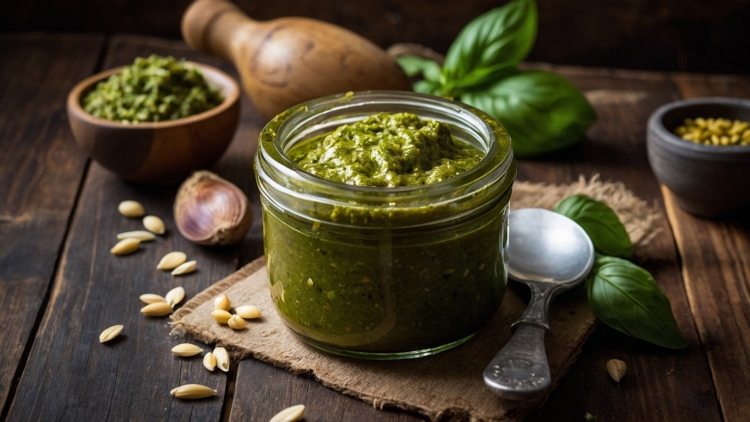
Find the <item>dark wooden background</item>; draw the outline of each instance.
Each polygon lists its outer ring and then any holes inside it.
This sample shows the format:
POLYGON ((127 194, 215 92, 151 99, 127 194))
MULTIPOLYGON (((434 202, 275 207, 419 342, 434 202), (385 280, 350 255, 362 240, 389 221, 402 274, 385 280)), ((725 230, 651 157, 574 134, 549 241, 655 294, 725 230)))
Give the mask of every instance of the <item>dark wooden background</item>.
MULTIPOLYGON (((563 64, 639 69, 721 73, 750 73, 750 0, 537 0, 540 16, 538 40, 529 60, 563 64)), ((283 16, 303 16, 319 19, 346 27, 385 47, 398 42, 413 42, 422 44, 444 53, 461 28, 475 16, 506 3, 506 0, 328 0, 235 0, 249 15, 261 21, 283 16)), ((144 34, 179 39, 179 21, 190 0, 0 0, 0 31, 46 31, 144 34)))

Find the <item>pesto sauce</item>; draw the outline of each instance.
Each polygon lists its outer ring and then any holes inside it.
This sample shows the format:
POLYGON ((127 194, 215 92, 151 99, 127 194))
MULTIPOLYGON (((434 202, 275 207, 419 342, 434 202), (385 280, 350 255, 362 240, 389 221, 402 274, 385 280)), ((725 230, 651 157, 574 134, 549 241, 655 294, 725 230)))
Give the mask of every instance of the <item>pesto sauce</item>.
MULTIPOLYGON (((264 246, 272 299, 279 314, 292 331, 310 344, 330 350, 380 354, 407 352, 443 346, 473 335, 491 318, 499 307, 506 289, 507 224, 510 189, 515 173, 515 164, 512 158, 507 172, 513 176, 481 187, 464 200, 414 207, 399 202, 382 207, 362 206, 355 201, 344 204, 315 203, 314 208, 299 207, 306 213, 287 212, 262 194, 264 246)), ((295 145, 285 155, 302 170, 328 180, 355 185, 379 187, 416 186, 440 182, 470 170, 484 158, 485 154, 470 144, 454 138, 447 124, 406 113, 374 115, 295 145)), ((273 144, 276 130, 288 116, 281 115, 261 133, 261 144, 273 144)), ((503 130, 499 130, 498 143, 503 151, 510 151, 509 139, 503 130)), ((488 166, 500 166, 507 155, 492 155, 488 166)), ((460 197, 464 193, 457 186, 455 194, 460 197)))
POLYGON ((353 351, 383 353, 411 351, 444 345, 474 334, 491 318, 499 307, 506 289, 507 273, 503 259, 507 236, 507 202, 501 201, 480 219, 448 231, 403 230, 371 236, 347 230, 335 231, 324 225, 314 227, 289 215, 263 209, 264 243, 272 299, 280 315, 288 326, 310 343, 353 351))
POLYGON ((368 117, 358 122, 341 126, 332 132, 318 136, 293 147, 287 154, 291 160, 307 172, 325 179, 360 186, 383 187, 414 186, 436 183, 466 172, 480 162, 485 154, 473 146, 455 139, 446 123, 425 119, 409 113, 380 113, 368 117))
POLYGON ((165 57, 152 55, 147 58, 136 58, 132 64, 98 84, 84 99, 82 104, 85 111, 94 116, 122 123, 157 122, 178 119, 207 111, 221 104, 225 100, 217 89, 208 85, 202 73, 196 68, 186 65, 184 59, 178 60, 171 56, 165 57))

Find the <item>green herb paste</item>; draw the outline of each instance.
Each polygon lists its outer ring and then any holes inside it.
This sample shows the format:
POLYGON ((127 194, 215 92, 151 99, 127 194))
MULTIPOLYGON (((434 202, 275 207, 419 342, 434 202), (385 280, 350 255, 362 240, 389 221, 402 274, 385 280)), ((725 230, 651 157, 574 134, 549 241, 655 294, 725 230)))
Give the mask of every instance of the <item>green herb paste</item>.
POLYGON ((186 65, 184 59, 178 61, 173 57, 164 57, 152 55, 147 58, 136 58, 133 64, 126 67, 120 72, 99 83, 83 100, 83 107, 85 111, 97 117, 124 123, 155 122, 178 119, 207 111, 222 103, 224 99, 218 90, 208 85, 200 71, 193 67, 186 65))
MULTIPOLYGON (((280 210, 265 199, 263 209, 264 243, 272 297, 279 313, 292 330, 312 344, 327 348, 365 353, 397 353, 444 346, 473 334, 493 316, 499 306, 506 288, 505 247, 507 243, 507 206, 511 189, 497 185, 497 197, 481 193, 466 203, 404 208, 397 204, 383 208, 317 205, 309 218, 280 210), (447 220, 442 224, 423 225, 440 219, 447 220)), ((453 138, 448 125, 406 113, 373 115, 292 147, 286 155, 305 171, 330 180, 356 185, 388 187, 420 185, 438 182, 468 171, 486 155, 467 143, 453 138)))
POLYGON ((263 216, 265 247, 272 297, 280 315, 295 332, 314 344, 353 351, 385 353, 413 351, 442 346, 476 333, 495 313, 499 307, 506 288, 507 274, 503 258, 507 237, 507 201, 500 201, 478 220, 441 230, 405 230, 367 234, 355 231, 337 230, 327 225, 312 226, 289 215, 279 214, 264 208, 263 216))
POLYGON ((292 148, 288 153, 289 158, 306 171, 325 179, 361 186, 386 187, 411 186, 435 183, 465 172, 476 165, 485 154, 469 144, 458 142, 454 139, 447 124, 433 120, 424 120, 413 114, 407 113, 386 114, 382 113, 370 116, 358 122, 341 126, 331 133, 319 136, 292 148))

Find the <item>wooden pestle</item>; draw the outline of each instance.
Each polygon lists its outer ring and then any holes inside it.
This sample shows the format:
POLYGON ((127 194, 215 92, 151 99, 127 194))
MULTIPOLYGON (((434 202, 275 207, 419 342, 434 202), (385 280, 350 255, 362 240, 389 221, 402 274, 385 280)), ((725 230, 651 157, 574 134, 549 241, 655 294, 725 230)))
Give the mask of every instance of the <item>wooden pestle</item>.
POLYGON ((382 89, 411 90, 408 79, 394 59, 378 46, 350 31, 334 25, 311 19, 290 17, 261 22, 252 20, 233 4, 225 0, 197 0, 185 12, 182 22, 182 34, 187 43, 196 50, 223 58, 234 63, 240 73, 244 89, 262 115, 269 119, 296 104, 323 96, 351 91, 382 89))

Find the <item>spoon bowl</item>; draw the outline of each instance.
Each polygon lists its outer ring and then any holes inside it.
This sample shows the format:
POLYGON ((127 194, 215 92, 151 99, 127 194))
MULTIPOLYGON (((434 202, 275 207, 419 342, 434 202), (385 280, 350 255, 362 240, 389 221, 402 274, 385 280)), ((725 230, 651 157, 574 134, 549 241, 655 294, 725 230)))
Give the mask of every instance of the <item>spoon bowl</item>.
POLYGON ((576 285, 585 279, 593 264, 593 246, 588 236, 582 228, 572 220, 560 214, 543 209, 527 208, 510 213, 509 222, 511 233, 509 240, 509 276, 516 281, 523 282, 533 281, 576 285))
POLYGON ((484 373, 485 384, 497 395, 510 399, 525 399, 538 397, 545 394, 552 382, 544 346, 544 335, 550 332, 548 317, 549 304, 557 294, 574 288, 584 283, 594 264, 594 247, 586 232, 574 221, 562 215, 543 209, 528 208, 511 212, 509 219, 509 276, 512 280, 528 285, 532 293, 529 305, 520 318, 511 328, 515 332, 511 339, 489 364, 484 373))

